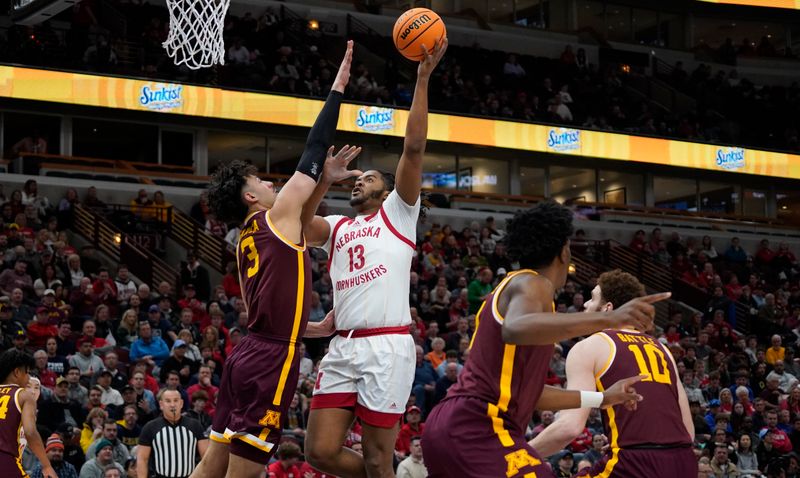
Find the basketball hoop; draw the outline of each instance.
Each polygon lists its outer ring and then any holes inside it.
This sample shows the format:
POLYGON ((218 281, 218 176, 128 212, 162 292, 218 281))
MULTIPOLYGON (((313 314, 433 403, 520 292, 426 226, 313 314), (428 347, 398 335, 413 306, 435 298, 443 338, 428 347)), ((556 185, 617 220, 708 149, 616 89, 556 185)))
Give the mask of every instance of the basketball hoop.
POLYGON ((194 70, 212 66, 217 64, 224 65, 225 51, 223 36, 224 21, 226 13, 230 4, 230 0, 166 0, 170 18, 169 34, 167 39, 163 44, 169 56, 173 58, 176 65, 184 64, 189 68, 194 70))

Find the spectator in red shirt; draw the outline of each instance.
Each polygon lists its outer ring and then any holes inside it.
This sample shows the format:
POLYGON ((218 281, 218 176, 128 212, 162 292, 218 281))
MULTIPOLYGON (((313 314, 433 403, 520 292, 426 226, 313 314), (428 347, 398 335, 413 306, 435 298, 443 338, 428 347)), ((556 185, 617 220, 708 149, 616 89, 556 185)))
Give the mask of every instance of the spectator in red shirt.
POLYGON ((755 254, 755 258, 758 265, 769 266, 775 256, 775 252, 769 248, 769 242, 766 238, 760 242, 759 249, 755 254))
POLYGON ((241 290, 238 277, 238 270, 236 262, 232 261, 227 264, 226 273, 221 282, 227 297, 234 297, 241 298, 241 290))
POLYGON ((218 388, 211 383, 212 373, 210 368, 206 365, 203 365, 199 367, 197 383, 189 387, 186 392, 190 398, 196 391, 201 390, 205 391, 208 396, 208 400, 204 411, 213 417, 215 411, 218 388))
POLYGON ((56 380, 58 377, 55 373, 48 368, 48 354, 43 350, 38 350, 33 355, 36 365, 36 374, 41 382, 41 386, 47 387, 51 390, 55 389, 56 380))
POLYGON ((729 298, 733 301, 738 301, 742 294, 742 287, 739 283, 737 275, 732 275, 726 287, 726 291, 729 298))
POLYGON ((99 299, 103 303, 110 306, 112 305, 116 306, 117 302, 117 290, 115 282, 110 277, 108 269, 101 267, 98 271, 97 279, 92 285, 94 293, 99 299))
POLYGON ((584 453, 589 450, 592 446, 593 441, 593 437, 592 433, 588 428, 584 428, 580 435, 579 435, 572 441, 568 447, 574 453, 584 453))
POLYGON ((646 239, 646 234, 644 230, 639 230, 635 233, 634 237, 629 246, 631 248, 637 252, 641 253, 645 252, 647 244, 646 239))
POLYGON ((300 471, 298 464, 301 453, 300 447, 297 444, 287 441, 280 444, 276 454, 279 461, 275 462, 268 466, 268 478, 301 478, 300 471))
POLYGON ((792 444, 787 434, 782 430, 777 427, 778 423, 778 415, 775 410, 771 410, 766 413, 766 426, 761 429, 759 433, 760 438, 764 438, 767 433, 771 433, 774 448, 781 453, 789 453, 793 449, 792 444))
POLYGON ((397 454, 406 457, 410 451, 411 438, 421 436, 424 429, 424 424, 421 419, 421 409, 416 406, 410 406, 406 412, 406 422, 399 431, 395 447, 397 454))
POLYGON ((33 348, 42 348, 49 337, 54 337, 58 335, 58 331, 55 325, 49 325, 48 320, 48 308, 40 306, 36 311, 36 315, 28 325, 27 331, 29 340, 29 346, 33 348))

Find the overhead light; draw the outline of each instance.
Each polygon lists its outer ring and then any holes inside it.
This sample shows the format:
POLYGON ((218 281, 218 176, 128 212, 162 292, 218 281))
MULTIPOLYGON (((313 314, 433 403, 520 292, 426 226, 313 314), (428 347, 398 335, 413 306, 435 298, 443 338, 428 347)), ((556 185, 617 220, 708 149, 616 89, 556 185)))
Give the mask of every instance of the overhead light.
POLYGON ((570 263, 568 267, 568 270, 569 274, 575 274, 577 269, 574 263, 570 263))
POLYGON ((120 245, 122 241, 122 239, 121 234, 117 233, 118 234, 115 234, 113 238, 114 242, 116 245, 120 245))
POLYGON ((605 178, 600 178, 600 182, 605 182, 605 178))
POLYGON ((577 188, 577 185, 576 184, 572 184, 572 188, 577 188))
POLYGON ((785 206, 781 206, 782 211, 783 210, 787 210, 788 208, 788 207, 784 205, 785 206))
POLYGON ((308 24, 308 28, 312 30, 318 30, 319 28, 319 23, 317 20, 313 19, 311 20, 310 20, 308 24))

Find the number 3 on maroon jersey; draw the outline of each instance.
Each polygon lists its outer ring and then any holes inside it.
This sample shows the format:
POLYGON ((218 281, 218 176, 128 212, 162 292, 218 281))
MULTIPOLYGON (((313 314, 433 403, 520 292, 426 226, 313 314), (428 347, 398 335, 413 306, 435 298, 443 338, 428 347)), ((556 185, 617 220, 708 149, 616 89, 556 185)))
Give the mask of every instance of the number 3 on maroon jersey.
POLYGON ((363 245, 358 244, 348 249, 349 258, 350 260, 349 271, 352 272, 355 270, 359 270, 364 267, 365 263, 364 254, 364 249, 363 245))

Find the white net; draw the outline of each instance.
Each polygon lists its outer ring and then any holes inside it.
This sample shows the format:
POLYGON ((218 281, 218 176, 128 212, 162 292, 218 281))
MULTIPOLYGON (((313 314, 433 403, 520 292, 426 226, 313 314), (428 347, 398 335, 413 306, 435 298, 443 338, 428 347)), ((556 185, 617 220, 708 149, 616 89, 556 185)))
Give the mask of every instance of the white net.
POLYGON ((223 34, 225 16, 231 0, 166 0, 170 17, 169 35, 163 45, 169 56, 173 58, 176 65, 185 65, 191 69, 198 69, 212 66, 216 64, 224 65, 225 53, 223 34))

